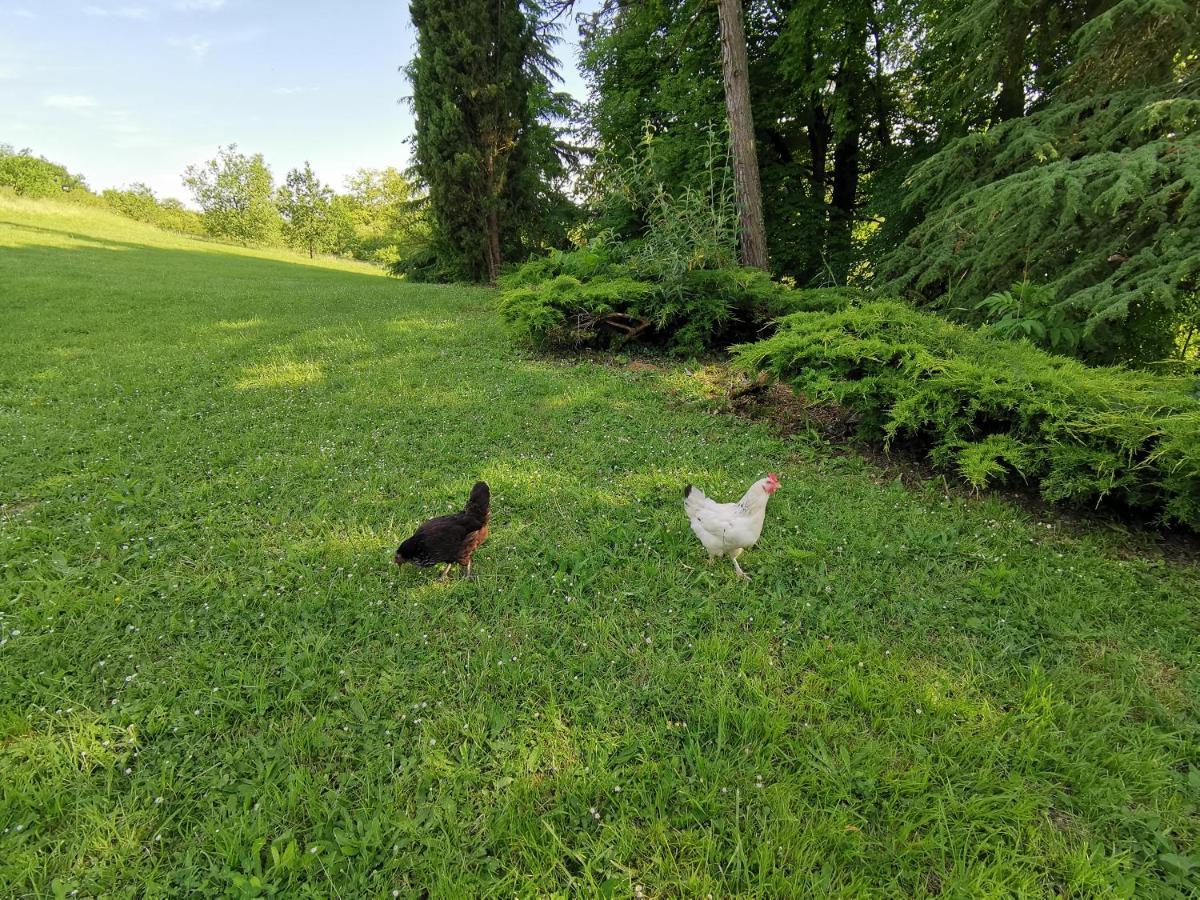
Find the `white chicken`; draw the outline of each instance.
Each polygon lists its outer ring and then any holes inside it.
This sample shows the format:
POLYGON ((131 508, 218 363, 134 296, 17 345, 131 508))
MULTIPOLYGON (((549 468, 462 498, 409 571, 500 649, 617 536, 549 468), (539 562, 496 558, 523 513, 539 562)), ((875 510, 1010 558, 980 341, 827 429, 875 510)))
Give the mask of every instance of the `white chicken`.
POLYGON ((769 499, 779 486, 779 479, 773 472, 766 477, 755 482, 738 502, 721 504, 713 501, 700 490, 689 484, 684 489, 684 506, 692 529, 712 558, 725 555, 729 556, 738 575, 745 579, 750 580, 738 564, 738 556, 746 549, 754 545, 761 533, 769 499))

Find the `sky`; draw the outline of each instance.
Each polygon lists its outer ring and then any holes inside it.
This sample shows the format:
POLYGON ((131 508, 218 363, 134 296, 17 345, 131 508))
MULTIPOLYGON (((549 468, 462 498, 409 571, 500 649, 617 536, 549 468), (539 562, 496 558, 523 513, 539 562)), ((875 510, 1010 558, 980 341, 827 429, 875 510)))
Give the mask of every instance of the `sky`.
MULTIPOLYGON (((12 0, 0 0, 0 142, 29 149, 84 176, 94 190, 145 182, 161 196, 190 200, 180 178, 186 166, 212 158, 219 146, 235 142, 243 152, 261 152, 279 180, 291 168, 309 161, 320 178, 338 188, 357 167, 406 166, 413 121, 403 99, 409 88, 399 69, 411 58, 416 40, 406 0, 12 0)), ((568 22, 557 50, 563 64, 564 88, 581 98, 585 88, 575 68, 577 28, 568 22)), ((576 9, 589 12, 600 0, 584 0, 576 9)))

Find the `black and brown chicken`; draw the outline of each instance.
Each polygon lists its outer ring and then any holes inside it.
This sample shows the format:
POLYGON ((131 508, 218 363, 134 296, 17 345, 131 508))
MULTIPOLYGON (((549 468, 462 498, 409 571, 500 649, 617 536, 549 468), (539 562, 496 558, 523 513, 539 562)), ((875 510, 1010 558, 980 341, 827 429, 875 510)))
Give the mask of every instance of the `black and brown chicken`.
POLYGON ((487 537, 490 517, 490 489, 486 482, 475 483, 465 508, 460 512, 430 519, 421 524, 413 535, 400 545, 395 554, 395 564, 412 563, 421 567, 446 564, 441 578, 446 579, 454 563, 465 569, 466 577, 471 577, 472 556, 487 537))

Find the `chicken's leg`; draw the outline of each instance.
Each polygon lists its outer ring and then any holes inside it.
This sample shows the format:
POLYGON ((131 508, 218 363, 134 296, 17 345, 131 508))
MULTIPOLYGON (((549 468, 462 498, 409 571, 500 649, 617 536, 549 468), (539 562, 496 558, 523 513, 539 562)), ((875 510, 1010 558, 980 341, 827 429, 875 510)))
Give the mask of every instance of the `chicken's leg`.
POLYGON ((748 581, 750 580, 749 576, 742 570, 738 562, 738 557, 743 552, 739 549, 729 554, 737 575, 741 578, 748 581))
POLYGON ((472 559, 468 556, 465 568, 466 569, 464 578, 471 579, 475 577, 472 572, 472 559))
POLYGON ((439 580, 441 581, 445 581, 448 579, 450 571, 453 566, 453 562, 447 563, 445 568, 439 580))

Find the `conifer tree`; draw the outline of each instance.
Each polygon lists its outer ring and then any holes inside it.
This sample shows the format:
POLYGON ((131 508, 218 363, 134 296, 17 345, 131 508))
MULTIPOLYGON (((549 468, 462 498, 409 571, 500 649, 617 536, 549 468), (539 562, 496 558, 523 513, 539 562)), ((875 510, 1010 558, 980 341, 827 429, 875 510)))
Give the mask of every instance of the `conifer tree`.
POLYGON ((417 54, 408 67, 416 122, 414 170, 428 191, 434 247, 442 267, 465 279, 494 282, 504 262, 521 257, 544 228, 541 219, 561 196, 549 180, 562 169, 546 156, 554 151, 554 142, 546 138, 538 101, 553 96, 548 86, 554 71, 547 33, 540 25, 538 8, 520 0, 411 0, 410 11, 418 33, 417 54))
MULTIPOLYGON (((1072 21, 1070 33, 1030 43, 1031 64, 1023 79, 1038 83, 1023 114, 947 141, 937 153, 913 168, 906 184, 905 216, 890 224, 881 238, 894 247, 881 258, 880 270, 887 288, 978 320, 987 318, 983 298, 1027 281, 1042 288, 1055 321, 1073 321, 1080 330, 1079 354, 1096 362, 1145 362, 1173 355, 1180 330, 1195 325, 1200 287, 1200 72, 1197 61, 1200 14, 1189 0, 1119 0, 1098 13, 1086 9, 1072 21)), ((987 1, 1000 31, 1008 5, 987 1)), ((994 72, 980 84, 1001 85, 994 72)))

